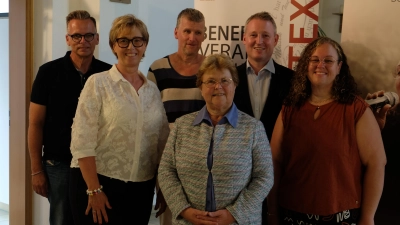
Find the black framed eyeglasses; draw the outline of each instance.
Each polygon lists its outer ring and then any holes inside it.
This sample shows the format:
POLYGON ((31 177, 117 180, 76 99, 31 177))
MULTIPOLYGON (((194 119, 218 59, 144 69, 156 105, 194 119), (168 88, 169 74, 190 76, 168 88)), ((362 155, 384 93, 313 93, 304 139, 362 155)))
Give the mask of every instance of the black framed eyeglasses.
POLYGON ((131 39, 125 38, 117 38, 116 41, 119 47, 122 48, 128 48, 130 41, 134 47, 142 47, 144 43, 144 38, 142 37, 135 37, 131 39))
POLYGON ((85 40, 85 41, 90 42, 95 38, 93 37, 97 34, 95 33, 87 33, 83 35, 79 34, 71 34, 73 35, 68 34, 68 36, 72 38, 73 41, 79 43, 82 39, 83 36, 85 40))

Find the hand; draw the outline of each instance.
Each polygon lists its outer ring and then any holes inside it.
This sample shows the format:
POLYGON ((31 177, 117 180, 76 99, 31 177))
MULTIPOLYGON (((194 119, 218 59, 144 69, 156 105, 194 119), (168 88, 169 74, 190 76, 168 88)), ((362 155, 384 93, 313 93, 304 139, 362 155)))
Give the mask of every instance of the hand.
POLYGON ((207 217, 208 212, 199 210, 192 208, 187 208, 181 212, 180 215, 185 219, 195 225, 218 225, 218 223, 214 221, 217 220, 208 216, 207 217), (208 217, 209 220, 200 219, 202 218, 206 218, 208 217))
POLYGON ((154 210, 158 210, 158 212, 156 214, 156 218, 165 212, 165 211, 167 207, 167 205, 164 197, 160 189, 157 193, 157 197, 155 206, 154 210))
POLYGON ((48 196, 48 182, 46 176, 44 172, 42 172, 38 174, 32 176, 32 186, 34 191, 38 194, 42 196, 47 198, 48 196))
POLYGON ((104 192, 100 192, 100 193, 92 195, 93 196, 88 196, 88 204, 87 208, 85 212, 85 216, 89 214, 90 209, 92 209, 92 211, 93 219, 94 223, 102 224, 102 219, 104 216, 104 220, 107 224, 108 222, 108 217, 106 212, 105 205, 108 209, 112 209, 108 201, 108 199, 104 192))
MULTIPOLYGON (((391 105, 390 104, 386 104, 385 106, 373 112, 377 121, 378 124, 381 130, 384 128, 386 121, 386 115, 387 111, 391 108, 391 105)), ((366 100, 375 99, 384 95, 384 90, 379 90, 381 91, 374 92, 373 94, 369 93, 367 94, 366 99, 366 100)))
POLYGON ((228 225, 234 223, 235 221, 234 217, 231 214, 228 210, 224 209, 223 210, 219 210, 215 212, 209 212, 208 211, 207 216, 202 216, 204 215, 197 216, 197 218, 209 221, 217 222, 218 225, 228 225))

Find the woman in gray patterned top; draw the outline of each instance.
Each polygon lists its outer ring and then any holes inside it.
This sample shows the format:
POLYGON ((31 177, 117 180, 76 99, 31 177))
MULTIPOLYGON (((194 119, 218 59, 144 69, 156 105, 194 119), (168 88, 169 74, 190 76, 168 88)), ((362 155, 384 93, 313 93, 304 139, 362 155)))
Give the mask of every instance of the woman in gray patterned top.
POLYGON ((204 60, 198 72, 197 84, 206 102, 206 106, 199 111, 183 116, 176 120, 175 125, 169 136, 168 141, 161 160, 158 177, 161 189, 172 212, 173 224, 261 224, 261 216, 262 202, 269 192, 273 184, 273 170, 270 147, 264 128, 261 122, 238 110, 233 102, 235 89, 238 84, 238 76, 234 63, 227 55, 211 55, 204 60))

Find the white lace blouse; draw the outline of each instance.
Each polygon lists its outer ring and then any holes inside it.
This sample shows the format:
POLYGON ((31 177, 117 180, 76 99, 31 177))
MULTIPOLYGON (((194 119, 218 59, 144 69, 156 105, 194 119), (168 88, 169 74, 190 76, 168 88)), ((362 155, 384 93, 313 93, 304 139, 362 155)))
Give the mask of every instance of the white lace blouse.
POLYGON ((165 112, 158 89, 154 83, 150 82, 140 73, 144 81, 137 93, 129 82, 125 79, 114 65, 110 70, 93 75, 88 79, 81 93, 72 128, 71 152, 73 157, 71 167, 79 167, 78 159, 95 155, 96 161, 97 173, 109 177, 125 181, 141 182, 152 179, 156 172, 169 132, 168 124, 165 112))

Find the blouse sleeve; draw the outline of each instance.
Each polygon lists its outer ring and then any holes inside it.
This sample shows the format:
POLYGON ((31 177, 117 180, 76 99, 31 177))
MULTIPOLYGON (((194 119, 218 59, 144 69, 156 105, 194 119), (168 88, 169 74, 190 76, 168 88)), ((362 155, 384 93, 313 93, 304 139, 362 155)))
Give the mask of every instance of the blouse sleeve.
POLYGON ((78 159, 91 156, 96 156, 95 149, 97 145, 97 136, 99 128, 99 124, 98 124, 101 106, 102 105, 101 98, 96 81, 95 76, 91 76, 87 81, 80 95, 78 104, 75 116, 73 121, 71 137, 71 152, 74 158, 78 159))
POLYGON ((168 138, 170 130, 168 121, 164 107, 160 99, 161 104, 162 116, 162 124, 160 127, 160 134, 158 143, 158 147, 159 157, 157 162, 160 162, 161 157, 165 148, 168 138))
POLYGON ((273 185, 274 180, 272 159, 270 145, 263 126, 261 122, 257 121, 254 133, 254 143, 252 147, 252 155, 253 165, 251 179, 250 183, 243 189, 234 203, 226 208, 236 220, 238 224, 249 224, 248 219, 257 217, 261 215, 261 207, 262 203, 267 196, 273 185))

